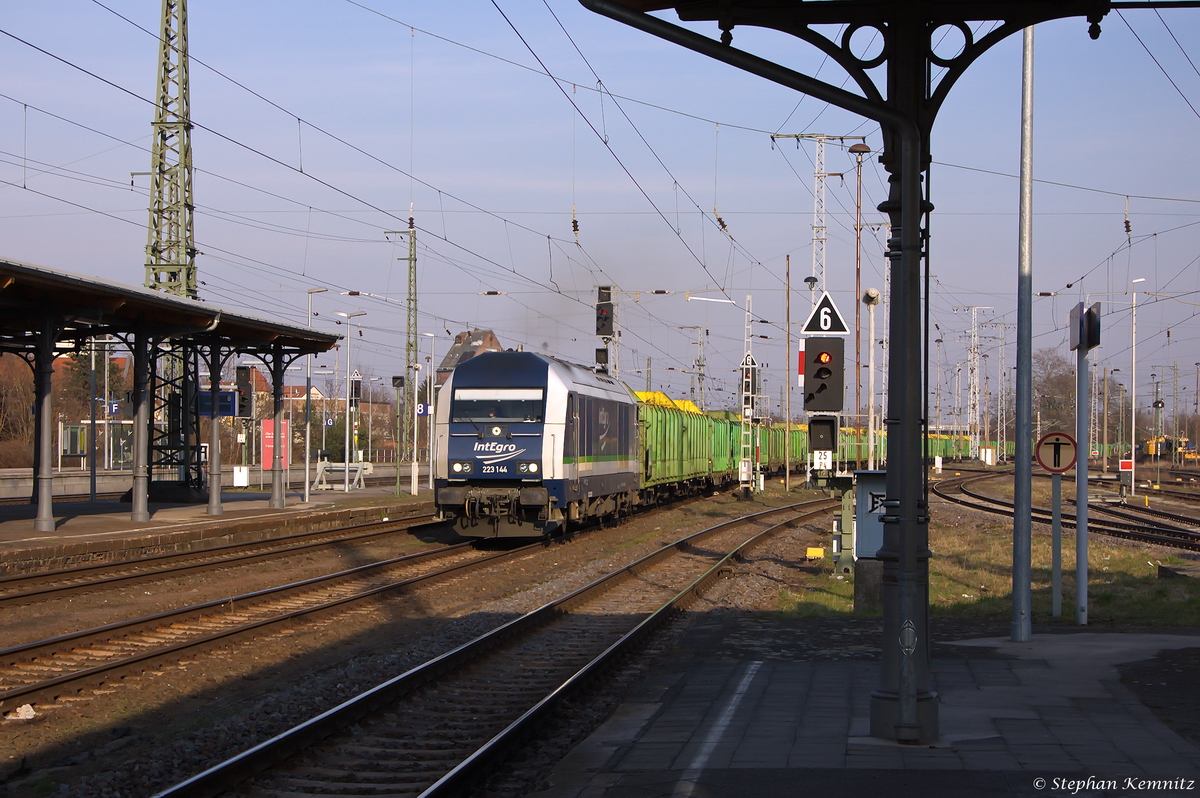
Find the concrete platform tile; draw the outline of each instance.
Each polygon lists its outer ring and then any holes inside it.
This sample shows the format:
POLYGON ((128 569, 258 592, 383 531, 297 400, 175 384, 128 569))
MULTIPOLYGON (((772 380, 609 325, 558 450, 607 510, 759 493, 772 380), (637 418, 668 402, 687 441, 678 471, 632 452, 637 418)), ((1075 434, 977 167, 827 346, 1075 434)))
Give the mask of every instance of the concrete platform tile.
POLYGON ((1090 723, 1079 723, 1066 725, 1049 725, 1048 728, 1051 735, 1060 743, 1064 745, 1076 745, 1089 744, 1097 746, 1112 746, 1112 737, 1102 729, 1090 723))
POLYGON ((902 758, 861 757, 848 754, 845 761, 846 770, 875 769, 902 770, 904 766, 902 758))
POLYGON ((1089 713, 1076 706, 1039 706, 1037 709, 1039 715, 1048 722, 1075 722, 1086 719, 1090 716, 1089 713))
POLYGON ((1004 733, 1046 733, 1046 726, 1040 717, 1032 719, 1002 717, 996 718, 996 724, 1004 733))
POLYGON ((966 768, 963 762, 957 757, 934 758, 930 757, 920 757, 914 758, 904 757, 904 768, 907 770, 965 770, 966 768))
POLYGON ((844 747, 838 748, 833 746, 825 748, 794 749, 787 762, 787 768, 843 768, 846 764, 846 755, 844 747))
POLYGON ((752 768, 784 768, 788 766, 788 758, 786 754, 781 755, 763 756, 749 756, 735 755, 729 763, 728 767, 737 769, 752 768))
POLYGON ((1098 742, 1081 741, 1062 744, 1062 749, 1070 755, 1082 761, 1082 758, 1097 759, 1102 757, 1112 762, 1124 762, 1129 761, 1124 753, 1110 742, 1106 741, 1098 742))
POLYGON ((985 737, 950 741, 952 749, 956 751, 987 751, 992 750, 1007 751, 1007 744, 1002 737, 996 736, 985 737))
POLYGON ((991 770, 1014 771, 1024 770, 1021 763, 1008 752, 990 751, 964 751, 960 753, 959 758, 965 770, 991 770))
POLYGON ((635 744, 617 760, 615 769, 623 771, 635 770, 672 769, 684 746, 679 744, 657 743, 651 744, 635 744))
POLYGON ((620 774, 610 773, 603 773, 597 774, 587 779, 579 779, 568 777, 561 777, 556 770, 550 777, 551 786, 545 790, 530 794, 527 798, 604 798, 611 786, 617 783, 624 777, 620 774), (563 783, 556 783, 556 776, 563 779, 563 783))
POLYGON ((686 744, 692 737, 694 732, 689 729, 668 730, 655 728, 640 735, 637 740, 637 744, 650 744, 669 743, 686 744))
POLYGON ((1082 770, 1083 766, 1070 757, 1060 749, 1052 753, 1039 752, 1035 753, 1019 748, 1010 752, 1025 770, 1060 770, 1070 772, 1082 770))
POLYGON ((793 736, 796 740, 811 739, 847 739, 850 735, 850 727, 847 722, 843 721, 839 723, 834 722, 819 724, 805 724, 797 728, 793 736))
POLYGON ((1160 753, 1159 754, 1135 755, 1130 756, 1131 764, 1143 773, 1157 775, 1165 777, 1169 775, 1178 776, 1189 775, 1193 777, 1200 776, 1196 763, 1176 755, 1160 753))

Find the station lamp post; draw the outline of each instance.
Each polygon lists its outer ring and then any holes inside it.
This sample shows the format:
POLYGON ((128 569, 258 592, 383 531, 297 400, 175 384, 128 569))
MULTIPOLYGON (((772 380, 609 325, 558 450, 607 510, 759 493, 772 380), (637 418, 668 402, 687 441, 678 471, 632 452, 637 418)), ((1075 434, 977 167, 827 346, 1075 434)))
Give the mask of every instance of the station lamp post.
MULTIPOLYGON (((305 428, 305 462, 303 499, 306 504, 310 501, 310 489, 311 477, 310 473, 311 451, 311 405, 312 377, 312 354, 306 356, 305 428)), ((313 313, 312 308, 312 299, 314 294, 326 292, 327 288, 308 289, 308 327, 312 326, 313 313)))
MULTIPOLYGON (((1109 457, 1108 431, 1109 409, 1107 399, 1110 380, 1115 381, 1115 375, 1122 371, 1118 368, 1114 368, 1108 371, 1103 388, 1105 400, 1104 405, 1104 434, 1103 467, 1102 472, 1107 474, 1109 457)), ((1118 408, 1118 418, 1120 418, 1120 405, 1118 408)))
POLYGON ((366 311, 359 311, 348 313, 337 311, 335 315, 345 317, 347 326, 346 345, 346 376, 345 399, 344 440, 344 454, 343 458, 344 474, 344 492, 348 493, 350 489, 349 473, 351 441, 350 423, 351 425, 351 356, 352 324, 351 319, 366 315, 366 311))
POLYGON ((436 337, 434 333, 421 333, 419 334, 430 339, 429 384, 427 396, 428 400, 426 411, 428 419, 428 437, 427 441, 428 455, 428 484, 430 491, 434 489, 435 432, 433 411, 437 372, 434 349, 436 337))
POLYGON ((1132 301, 1131 358, 1131 375, 1129 387, 1130 401, 1130 458, 1131 462, 1130 479, 1130 495, 1136 495, 1136 414, 1137 410, 1136 397, 1136 346, 1137 292, 1136 285, 1145 281, 1146 278, 1138 278, 1131 281, 1132 293, 1132 301))

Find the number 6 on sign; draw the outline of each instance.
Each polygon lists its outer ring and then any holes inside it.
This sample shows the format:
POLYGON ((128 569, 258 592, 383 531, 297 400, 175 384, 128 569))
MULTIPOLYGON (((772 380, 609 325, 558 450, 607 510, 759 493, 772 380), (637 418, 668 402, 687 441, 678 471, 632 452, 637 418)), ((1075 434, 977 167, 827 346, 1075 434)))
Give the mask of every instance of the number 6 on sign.
POLYGON ((845 335, 849 334, 849 330, 843 318, 834 304, 828 292, 824 292, 803 326, 802 332, 806 334, 845 335))

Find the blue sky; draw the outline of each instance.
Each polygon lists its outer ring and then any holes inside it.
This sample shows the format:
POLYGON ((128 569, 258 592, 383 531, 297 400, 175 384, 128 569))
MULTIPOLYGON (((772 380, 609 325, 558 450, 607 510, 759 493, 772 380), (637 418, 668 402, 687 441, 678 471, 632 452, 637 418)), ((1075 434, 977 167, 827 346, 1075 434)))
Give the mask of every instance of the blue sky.
MULTIPOLYGON (((769 365, 767 391, 776 400, 784 379, 784 260, 792 258, 794 322, 809 306, 802 280, 812 269, 813 147, 769 134, 860 135, 879 148, 878 126, 600 17, 574 3, 500 0, 489 2, 426 3, 337 0, 247 3, 212 0, 190 5, 190 45, 192 72, 199 280, 205 301, 303 323, 307 288, 327 287, 315 300, 318 327, 332 323, 335 311, 367 310, 354 359, 367 374, 388 377, 403 363, 404 248, 385 234, 403 227, 413 204, 419 238, 420 329, 440 336, 472 326, 494 328, 502 341, 588 363, 595 344, 591 306, 598 283, 619 286, 622 371, 634 387, 644 387, 645 358, 653 354, 653 387, 683 395, 695 349, 693 324, 706 327, 709 374, 726 389, 742 350, 743 312, 730 305, 685 301, 685 291, 752 300, 760 334, 754 353, 769 365), (336 293, 350 290, 390 296, 393 303, 336 293), (577 244, 571 225, 573 207, 581 227, 577 244)), ((1035 170, 1035 188, 1034 290, 1060 294, 1035 302, 1035 348, 1064 347, 1069 306, 1086 298, 1105 303, 1104 340, 1095 361, 1129 374, 1129 279, 1144 276, 1138 322, 1139 394, 1147 398, 1153 367, 1180 363, 1181 406, 1192 406, 1200 338, 1193 315, 1200 289, 1200 164, 1195 154, 1200 98, 1200 11, 1128 11, 1107 16, 1098 42, 1078 18, 1037 27, 1035 170), (1128 194, 1132 238, 1123 230, 1128 194)), ((0 142, 0 255, 137 285, 143 281, 147 194, 148 152, 157 48, 158 17, 158 2, 67 0, 52 4, 9 3, 0 14, 0 142)), ((1012 324, 1014 316, 1021 40, 1013 36, 980 59, 952 91, 933 134, 933 315, 943 338, 944 373, 964 361, 968 315, 954 308, 991 305, 981 320, 1012 324)), ((827 286, 845 315, 853 313, 853 159, 832 144, 827 149, 828 193, 827 286)), ((840 84, 844 77, 813 48, 769 32, 737 29, 737 45, 840 84)), ((864 284, 883 288, 880 213, 886 173, 871 158, 864 163, 864 284)), ((994 388, 998 342, 987 341, 994 388)), ((1011 365, 1016 345, 1009 327, 1006 360, 1011 365)))

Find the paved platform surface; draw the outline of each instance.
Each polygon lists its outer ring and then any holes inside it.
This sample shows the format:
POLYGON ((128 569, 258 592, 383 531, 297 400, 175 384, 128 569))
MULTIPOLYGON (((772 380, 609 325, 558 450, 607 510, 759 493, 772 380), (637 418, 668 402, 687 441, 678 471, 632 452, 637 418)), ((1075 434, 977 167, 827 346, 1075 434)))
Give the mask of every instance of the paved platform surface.
POLYGON ((290 524, 322 514, 336 514, 363 508, 383 506, 425 505, 432 509, 429 490, 422 490, 419 499, 409 495, 395 496, 393 487, 368 487, 347 493, 340 491, 313 491, 306 505, 301 491, 289 492, 285 509, 270 508, 270 492, 227 491, 222 494, 223 514, 218 516, 207 515, 207 504, 149 504, 150 519, 144 523, 131 521, 131 505, 113 500, 90 502, 55 502, 56 529, 52 532, 39 532, 34 529, 37 507, 29 504, 0 504, 0 564, 44 556, 48 558, 78 557, 108 550, 130 549, 217 538, 243 530, 262 529, 273 526, 284 529, 290 524))
POLYGON ((704 653, 666 664, 645 680, 609 720, 565 758, 551 777, 552 787, 535 798, 657 798, 662 795, 713 798, 794 798, 798 796, 919 796, 1184 795, 1200 795, 1200 749, 1168 728, 1120 682, 1117 664, 1148 659, 1158 650, 1200 647, 1200 634, 1039 633, 1031 643, 1017 644, 1001 638, 952 641, 963 656, 932 660, 940 703, 941 740, 933 745, 911 746, 869 737, 869 695, 878 684, 878 664, 872 660, 787 659, 787 644, 758 647, 770 656, 727 656, 738 651, 726 644, 737 630, 704 653))

